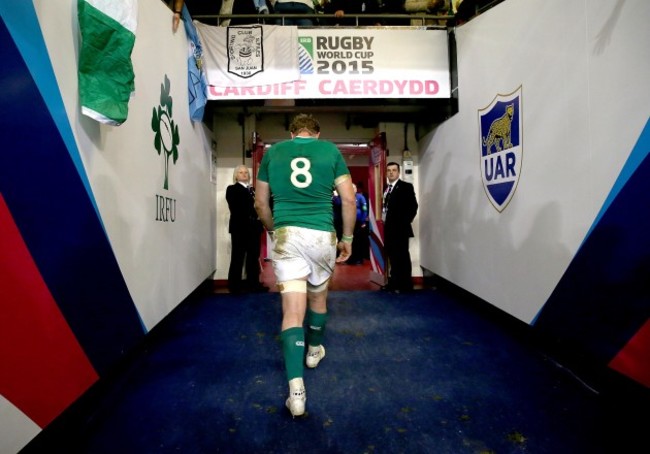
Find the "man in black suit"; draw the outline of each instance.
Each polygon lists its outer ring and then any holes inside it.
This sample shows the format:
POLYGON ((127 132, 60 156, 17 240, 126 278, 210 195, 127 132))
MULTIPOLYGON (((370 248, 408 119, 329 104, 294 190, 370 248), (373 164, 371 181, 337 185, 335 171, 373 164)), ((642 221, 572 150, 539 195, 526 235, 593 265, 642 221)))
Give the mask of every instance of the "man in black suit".
POLYGON ((235 168, 233 175, 233 184, 227 187, 226 198, 230 210, 229 231, 231 235, 232 248, 230 265, 228 275, 228 287, 231 292, 238 293, 245 291, 257 292, 269 290, 259 282, 260 267, 259 262, 261 235, 263 227, 254 207, 254 189, 249 185, 250 175, 248 168, 244 165, 240 165, 235 168), (245 285, 242 281, 242 272, 245 262, 246 278, 245 285))
POLYGON ((414 235, 411 223, 417 214, 418 206, 413 185, 400 179, 400 166, 395 162, 388 162, 386 172, 388 184, 384 192, 384 198, 382 218, 384 219, 384 248, 387 260, 387 268, 389 272, 388 283, 383 289, 396 292, 407 292, 413 290, 411 257, 409 250, 409 241, 414 235))

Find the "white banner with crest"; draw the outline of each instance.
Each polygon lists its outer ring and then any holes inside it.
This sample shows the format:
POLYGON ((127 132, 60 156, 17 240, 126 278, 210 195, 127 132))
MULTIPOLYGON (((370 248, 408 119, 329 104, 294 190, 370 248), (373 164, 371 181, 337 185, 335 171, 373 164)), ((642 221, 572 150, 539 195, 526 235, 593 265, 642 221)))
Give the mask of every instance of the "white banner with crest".
POLYGON ((298 67, 298 39, 297 26, 257 25, 243 25, 227 27, 209 26, 194 20, 203 48, 203 57, 206 75, 210 85, 217 87, 246 87, 295 81, 301 77, 298 67))
MULTIPOLYGON (((443 30, 409 29, 297 29, 297 57, 299 64, 299 74, 294 80, 288 81, 285 73, 275 75, 272 69, 264 68, 266 80, 274 79, 265 83, 254 82, 253 77, 237 76, 238 82, 230 84, 222 83, 223 77, 216 83, 209 76, 213 71, 228 72, 227 65, 223 63, 212 70, 213 63, 206 59, 209 83, 208 100, 332 98, 449 98, 451 93, 447 32, 443 30)), ((227 53, 227 40, 203 42, 204 48, 215 45, 222 47, 219 53, 227 53)), ((262 57, 265 61, 271 57, 271 48, 265 48, 262 57)), ((228 27, 222 27, 224 35, 228 27)), ((258 72, 254 77, 259 77, 262 73, 258 72)))

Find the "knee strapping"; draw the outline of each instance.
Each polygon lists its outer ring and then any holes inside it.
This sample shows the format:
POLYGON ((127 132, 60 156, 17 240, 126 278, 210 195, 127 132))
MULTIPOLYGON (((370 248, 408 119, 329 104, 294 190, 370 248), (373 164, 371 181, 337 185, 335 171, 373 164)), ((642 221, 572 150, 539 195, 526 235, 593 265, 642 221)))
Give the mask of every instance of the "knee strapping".
POLYGON ((289 280, 284 282, 276 284, 280 290, 280 293, 292 292, 305 293, 307 292, 307 282, 304 280, 289 280))
POLYGON ((330 280, 327 280, 321 284, 317 286, 315 286, 309 283, 307 283, 307 288, 310 293, 318 293, 323 291, 327 289, 329 281, 330 280))

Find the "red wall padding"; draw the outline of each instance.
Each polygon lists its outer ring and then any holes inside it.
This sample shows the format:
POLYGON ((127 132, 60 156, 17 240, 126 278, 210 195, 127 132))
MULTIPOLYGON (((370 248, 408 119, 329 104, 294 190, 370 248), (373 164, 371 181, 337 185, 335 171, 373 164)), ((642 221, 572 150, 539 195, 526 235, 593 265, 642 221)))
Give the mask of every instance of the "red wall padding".
POLYGON ((1 193, 0 196, 0 294, 0 393, 41 428, 47 425, 96 381, 98 376, 79 345, 41 276, 27 248, 1 193))

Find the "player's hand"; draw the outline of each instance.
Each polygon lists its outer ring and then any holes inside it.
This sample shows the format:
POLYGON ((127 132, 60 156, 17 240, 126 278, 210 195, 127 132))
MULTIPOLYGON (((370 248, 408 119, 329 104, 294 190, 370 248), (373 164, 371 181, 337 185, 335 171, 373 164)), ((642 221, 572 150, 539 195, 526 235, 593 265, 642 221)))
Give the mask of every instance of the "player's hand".
POLYGON ((176 13, 174 13, 172 20, 172 31, 175 33, 177 31, 180 21, 180 14, 176 13))
POLYGON ((337 245, 337 248, 339 252, 339 256, 337 257, 336 262, 339 263, 347 261, 351 255, 352 249, 352 243, 348 242, 339 241, 337 245))

